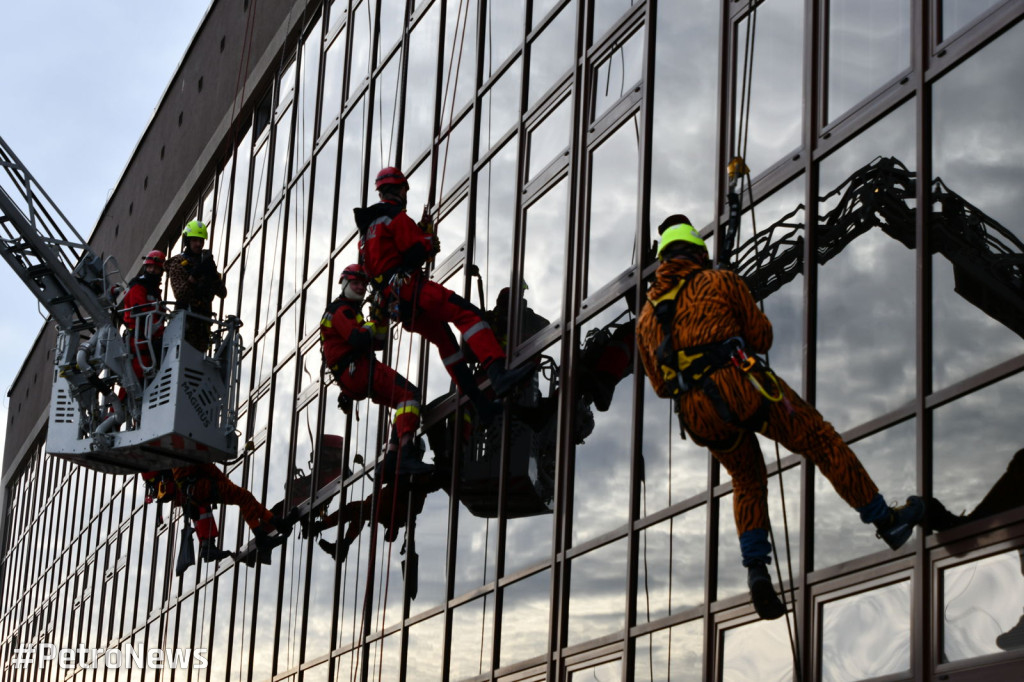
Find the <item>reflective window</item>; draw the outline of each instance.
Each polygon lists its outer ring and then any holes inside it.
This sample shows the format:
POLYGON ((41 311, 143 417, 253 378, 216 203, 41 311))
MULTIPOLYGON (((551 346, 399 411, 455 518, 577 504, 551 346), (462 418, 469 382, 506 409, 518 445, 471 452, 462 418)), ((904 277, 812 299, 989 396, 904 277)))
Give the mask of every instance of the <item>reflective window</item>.
POLYGON ((1020 418, 1016 410, 1003 409, 999 406, 1021 404, 1024 393, 1024 375, 1016 374, 984 389, 963 397, 936 410, 934 414, 934 455, 933 494, 953 514, 968 513, 971 518, 980 518, 1001 512, 1024 503, 1019 494, 1010 494, 1010 490, 1019 490, 1024 477, 1024 456, 1020 451, 1024 445, 1019 426, 1020 418), (978 439, 977 434, 985 434, 983 439, 978 439))
POLYGON ((371 0, 364 0, 354 7, 348 27, 351 35, 351 55, 349 65, 349 81, 347 97, 351 97, 360 88, 364 85, 369 78, 373 31, 374 12, 371 0))
POLYGON ((553 160, 557 154, 561 154, 569 146, 571 133, 572 111, 572 100, 568 98, 560 103, 540 124, 529 133, 529 157, 528 178, 532 178, 553 160))
POLYGON ((289 106, 278 118, 274 129, 273 146, 273 156, 271 173, 270 198, 274 201, 282 189, 290 173, 289 164, 294 107, 289 106))
POLYGON ((844 681, 860 680, 899 673, 910 669, 910 581, 902 582, 826 603, 821 608, 821 679, 844 681))
POLYGON ((451 192, 469 173, 472 163, 473 125, 473 116, 465 116, 455 127, 451 132, 440 141, 438 153, 439 157, 438 190, 441 200, 450 199, 451 192))
POLYGON ((1024 149, 1020 144, 1020 104, 1014 88, 1007 89, 1003 84, 1020 82, 1024 75, 1024 28, 1019 24, 969 60, 940 79, 934 87, 934 173, 932 188, 936 214, 930 233, 936 253, 933 259, 933 368, 935 389, 940 389, 1024 352, 1024 307, 1019 287, 1010 283, 1021 274, 995 264, 1002 254, 1024 254, 1024 199, 1015 170, 1024 167, 1024 149))
MULTIPOLYGON (((397 103, 400 69, 400 59, 393 58, 377 78, 374 91, 374 113, 371 123, 371 158, 377 162, 378 169, 392 163, 397 152, 396 144, 398 137, 398 116, 397 103)), ((371 170, 371 176, 376 176, 376 171, 371 170)))
POLYGON ((590 214, 588 247, 587 294, 594 292, 635 264, 637 244, 639 203, 639 131, 640 117, 637 113, 627 121, 595 150, 591 156, 590 193, 590 214))
POLYGON ((227 242, 230 250, 228 254, 224 254, 229 260, 240 252, 246 228, 246 211, 249 183, 249 175, 251 156, 251 129, 241 139, 236 149, 234 174, 231 186, 232 202, 229 231, 227 242))
MULTIPOLYGON (((316 158, 314 171, 312 204, 310 216, 310 228, 308 254, 309 261, 308 272, 314 272, 326 262, 331 252, 334 214, 338 155, 338 143, 339 135, 334 134, 320 150, 316 158)), ((337 209, 343 219, 347 218, 346 207, 338 205, 337 209)))
MULTIPOLYGON (((791 151, 800 145, 803 113, 802 68, 804 12, 804 0, 779 0, 758 6, 756 24, 756 37, 752 60, 753 66, 745 160, 752 177, 756 177, 791 151)), ((749 19, 744 19, 736 27, 737 42, 741 49, 744 44, 749 19)), ((742 87, 742 60, 738 60, 734 73, 737 91, 742 87)), ((738 132, 738 119, 734 115, 734 137, 738 132)), ((685 46, 688 53, 693 51, 685 46)))
POLYGON ((630 478, 632 451, 633 416, 631 407, 633 400, 633 379, 623 379, 623 372, 614 362, 615 350, 610 339, 597 337, 612 334, 613 325, 627 317, 628 311, 624 303, 617 303, 588 321, 581 330, 581 337, 591 339, 580 352, 579 370, 576 374, 578 396, 574 399, 573 422, 573 440, 576 445, 574 476, 572 544, 577 545, 584 541, 625 524, 628 519, 630 488, 626 483, 630 478), (596 410, 595 398, 606 411, 596 410))
POLYGON ((942 660, 950 662, 1007 651, 1020 650, 1024 645, 1024 618, 1021 614, 1021 608, 1024 604, 1024 550, 1017 549, 945 569, 941 573, 942 603, 942 660))
POLYGON ((684 212, 699 228, 711 222, 715 211, 715 173, 709 160, 716 158, 715 139, 707 132, 716 129, 718 56, 717 36, 721 4, 714 0, 701 0, 687 3, 658 3, 654 71, 653 138, 658 143, 651 146, 652 165, 650 199, 651 223, 657 226, 665 216, 684 212))
POLYGON ((517 60, 481 98, 480 111, 480 147, 482 155, 511 128, 517 124, 519 119, 519 102, 522 72, 522 60, 517 60))
POLYGON ((300 92, 296 104, 298 113, 296 118, 295 151, 293 164, 296 172, 309 158, 314 142, 317 107, 317 89, 318 85, 322 38, 321 33, 321 22, 317 20, 304 42, 301 53, 301 79, 300 92))
POLYGON ((704 559, 707 542, 707 520, 706 505, 639 531, 639 555, 636 599, 638 623, 648 623, 701 605, 704 601, 705 567, 704 559))
POLYGON ((890 2, 883 0, 830 0, 829 10, 828 63, 828 119, 833 121, 849 108, 910 66, 910 2, 890 2))
POLYGON ((525 0, 487 0, 485 41, 483 53, 484 71, 484 80, 488 79, 503 62, 516 50, 520 47, 524 37, 522 28, 525 16, 524 10, 525 0))
POLYGON ((289 198, 287 224, 284 236, 284 249, 282 269, 282 304, 290 301, 300 288, 304 280, 305 262, 308 250, 306 217, 309 209, 310 173, 307 169, 292 187, 289 198))
POLYGON ((721 679, 731 682, 756 682, 767 679, 780 680, 794 679, 792 650, 787 629, 787 619, 782 618, 770 621, 758 620, 742 626, 726 630, 722 636, 721 679))
POLYGON ((371 3, 371 12, 373 11, 372 4, 379 4, 380 34, 378 40, 379 58, 389 54, 399 40, 404 27, 405 11, 406 4, 405 0, 380 0, 376 3, 371 3))
POLYGON ((545 570, 504 588, 502 615, 499 664, 503 666, 542 654, 547 651, 548 629, 550 614, 550 589, 551 575, 549 570, 545 570))
POLYGON ((817 382, 819 410, 841 431, 907 404, 915 394, 916 357, 915 350, 916 266, 913 182, 910 165, 916 160, 913 143, 914 103, 910 101, 821 163, 818 240, 819 265, 817 382))
POLYGON ((984 14, 987 10, 998 4, 1001 0, 941 0, 941 23, 942 27, 941 38, 945 40, 977 18, 984 14))
MULTIPOLYGON (((353 209, 364 205, 363 182, 363 164, 366 152, 364 140, 365 136, 362 126, 366 124, 367 111, 364 99, 356 104, 344 123, 341 166, 337 204, 337 236, 335 242, 335 247, 357 232, 353 217, 353 209)), ((376 194, 371 194, 371 202, 376 201, 376 194)), ((369 171, 374 178, 378 169, 369 171)))
MULTIPOLYGON (((415 671, 415 677, 419 680, 442 680, 444 656, 444 615, 442 614, 416 624, 408 629, 408 642, 407 665, 409 671, 415 671)), ((398 679, 396 678, 381 678, 385 679, 398 679)))
MULTIPOLYGON (((857 512, 837 494, 831 483, 816 468, 815 473, 815 568, 819 569, 871 553, 887 550, 887 546, 875 536, 875 527, 862 523, 857 512)), ((889 504, 903 504, 908 496, 916 493, 916 421, 910 420, 855 443, 852 449, 889 504)))
POLYGON ((593 35, 595 42, 636 3, 632 0, 595 0, 593 11, 594 16, 593 35))
POLYGON ((409 493, 407 502, 399 498, 400 505, 403 501, 408 509, 408 525, 402 534, 405 548, 403 560, 403 575, 413 598, 410 615, 414 615, 444 602, 446 590, 446 572, 438 568, 446 565, 447 535, 450 497, 440 489, 440 481, 424 490, 414 490, 409 493))
POLYGON ((324 58, 324 83, 321 98, 321 132, 329 129, 335 120, 340 116, 344 73, 344 61, 346 42, 346 31, 343 29, 327 49, 324 58))
POLYGON ((615 660, 592 666, 585 666, 576 668, 569 672, 568 679, 572 682, 590 681, 603 682, 616 682, 622 679, 622 660, 615 660))
POLYGON ((450 679, 455 680, 477 676, 490 670, 492 666, 494 616, 493 595, 486 595, 452 610, 452 635, 451 660, 449 672, 450 679))
POLYGON ((524 293, 529 305, 535 313, 552 322, 561 320, 562 314, 565 261, 565 235, 568 228, 567 183, 564 179, 525 210, 523 279, 529 287, 524 293))
POLYGON ((591 120, 597 119, 628 92, 632 91, 642 78, 644 52, 643 54, 645 32, 642 30, 634 32, 622 45, 617 45, 610 55, 594 68, 594 102, 591 120))
POLYGON ((700 493, 707 487, 708 449, 696 445, 690 438, 682 438, 678 421, 672 407, 672 401, 658 398, 646 377, 638 377, 643 384, 644 398, 642 437, 642 456, 644 476, 641 489, 641 515, 645 516, 700 493))
POLYGON ((436 2, 418 23, 409 38, 409 48, 404 132, 404 141, 403 158, 407 163, 418 158, 428 149, 432 141, 438 45, 440 4, 436 2))
MULTIPOLYGON (((576 4, 574 0, 566 5, 552 22, 545 27, 540 35, 530 44, 529 55, 529 106, 533 106, 546 92, 568 72, 572 65, 575 45, 572 38, 575 34, 576 22, 576 4)), ((534 10, 535 20, 539 15, 536 6, 534 10)))
POLYGON ((623 539, 589 552, 571 561, 571 582, 569 602, 568 642, 569 646, 621 631, 625 623, 626 561, 628 554, 625 540, 623 539))
POLYGON ((442 122, 450 118, 453 112, 458 112, 468 103, 476 88, 475 78, 476 68, 476 40, 478 20, 477 8, 480 2, 464 2, 460 0, 447 0, 445 32, 442 67, 443 79, 442 102, 442 122))
POLYGON ((477 197, 475 225, 475 241, 472 260, 479 270, 483 285, 485 302, 484 307, 492 311, 491 324, 500 340, 508 340, 508 306, 499 311, 499 295, 504 290, 507 299, 511 278, 515 230, 517 161, 518 145, 514 137, 504 148, 493 156, 490 162, 479 171, 477 179, 477 197))

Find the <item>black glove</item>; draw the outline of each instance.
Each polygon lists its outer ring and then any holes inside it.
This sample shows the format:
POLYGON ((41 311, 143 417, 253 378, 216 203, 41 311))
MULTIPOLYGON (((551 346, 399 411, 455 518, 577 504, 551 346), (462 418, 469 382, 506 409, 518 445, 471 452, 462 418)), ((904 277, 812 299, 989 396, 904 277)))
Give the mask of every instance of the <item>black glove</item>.
POLYGON ((353 402, 351 398, 344 393, 340 393, 338 399, 338 408, 342 411, 348 416, 351 412, 353 402))

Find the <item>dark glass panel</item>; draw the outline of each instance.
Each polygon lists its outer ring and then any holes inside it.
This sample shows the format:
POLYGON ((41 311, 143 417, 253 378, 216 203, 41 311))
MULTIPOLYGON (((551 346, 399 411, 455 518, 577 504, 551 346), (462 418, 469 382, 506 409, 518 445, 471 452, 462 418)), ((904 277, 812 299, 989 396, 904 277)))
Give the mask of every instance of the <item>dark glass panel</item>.
POLYGON ((654 72, 653 139, 658 142, 651 147, 652 166, 650 203, 652 228, 669 215, 685 212, 698 228, 710 223, 715 214, 715 174, 706 163, 695 163, 696 159, 712 159, 716 157, 715 136, 708 132, 716 129, 718 55, 720 51, 717 42, 721 4, 715 0, 700 0, 686 3, 658 3, 654 72))
POLYGON ((929 227, 933 248, 933 381, 938 390, 1024 352, 1024 299, 1020 290, 1021 267, 1019 263, 1024 251, 1024 195, 1019 190, 1024 177, 1024 147, 1020 143, 1020 89, 1006 85, 1024 80, 1024 27, 1020 23, 936 82, 933 92, 934 174, 932 185, 935 215, 929 227), (1015 270, 1007 261, 1018 261, 1015 270))
POLYGON ((640 531, 639 538, 638 580, 636 598, 638 623, 646 623, 699 606, 704 600, 706 535, 707 531, 707 515, 705 505, 640 531))
POLYGON ((504 666, 546 653, 548 648, 548 626, 550 614, 550 570, 544 570, 504 588, 503 605, 501 618, 500 665, 504 666))
MULTIPOLYGON (((577 8, 574 0, 561 9, 557 17, 543 29, 542 33, 530 43, 529 56, 529 106, 533 106, 546 92, 568 72, 572 65, 575 43, 576 14, 577 8)), ((538 8, 534 7, 535 20, 539 17, 538 8)))
POLYGON ((896 76, 910 67, 911 39, 910 23, 911 4, 907 2, 892 3, 885 0, 830 0, 829 10, 828 61, 828 120, 835 120, 852 106, 896 76))
POLYGON ((587 274, 587 294, 593 293, 634 265, 639 225, 639 133, 640 115, 636 114, 628 120, 593 152, 591 159, 590 190, 590 208, 587 274))
POLYGON ((841 431, 865 422, 908 403, 915 395, 916 356, 915 351, 916 264, 913 184, 906 198, 907 172, 891 159, 911 167, 915 160, 914 137, 914 102, 908 102, 823 161, 820 176, 819 260, 829 258, 819 266, 817 404, 821 412, 841 431))
POLYGON ((570 576, 569 614, 567 637, 569 646, 621 631, 625 623, 627 556, 626 540, 622 539, 589 552, 572 560, 570 576))
MULTIPOLYGON (((875 537, 875 527, 862 523, 857 512, 841 499, 821 472, 815 470, 815 569, 820 568, 886 549, 885 543, 875 537)), ((902 504, 908 495, 914 494, 916 486, 915 445, 916 421, 910 420, 860 441, 852 447, 889 504, 902 504)))
POLYGON ((902 673, 911 670, 911 595, 909 580, 826 603, 821 607, 821 674, 823 679, 838 680, 858 680, 902 673))

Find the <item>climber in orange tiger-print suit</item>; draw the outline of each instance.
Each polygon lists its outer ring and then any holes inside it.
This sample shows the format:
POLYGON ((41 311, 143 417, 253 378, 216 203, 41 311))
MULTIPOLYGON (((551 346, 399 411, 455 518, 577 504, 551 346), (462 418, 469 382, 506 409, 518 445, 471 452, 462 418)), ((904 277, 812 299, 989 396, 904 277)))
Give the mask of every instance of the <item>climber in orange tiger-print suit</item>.
POLYGON ((859 511, 863 521, 877 525, 879 534, 894 550, 906 542, 925 511, 920 498, 911 497, 905 507, 889 508, 860 461, 821 414, 753 356, 771 348, 773 328, 741 278, 729 270, 712 270, 704 242, 685 216, 673 215, 660 226, 659 266, 637 323, 637 345, 646 374, 658 396, 676 400, 681 423, 696 443, 706 446, 732 477, 735 520, 754 607, 762 618, 778 618, 786 609, 773 590, 766 566, 770 561, 769 523, 767 503, 767 473, 755 430, 812 461, 847 503, 859 511))

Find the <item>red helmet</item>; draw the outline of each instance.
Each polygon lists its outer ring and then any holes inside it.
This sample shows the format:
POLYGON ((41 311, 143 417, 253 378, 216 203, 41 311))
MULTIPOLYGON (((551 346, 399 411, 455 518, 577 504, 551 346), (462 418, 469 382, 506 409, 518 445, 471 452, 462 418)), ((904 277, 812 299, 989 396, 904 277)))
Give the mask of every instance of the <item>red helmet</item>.
POLYGON ((162 269, 164 267, 165 257, 164 251, 156 250, 152 250, 144 257, 144 265, 156 265, 162 269))
POLYGON ((402 171, 395 167, 385 167, 379 171, 376 177, 375 184, 376 190, 379 191, 384 187, 390 185, 403 185, 408 189, 408 182, 402 171))
POLYGON ((343 283, 346 281, 360 281, 364 283, 368 282, 368 276, 365 270, 359 263, 348 265, 342 272, 338 283, 343 283))

